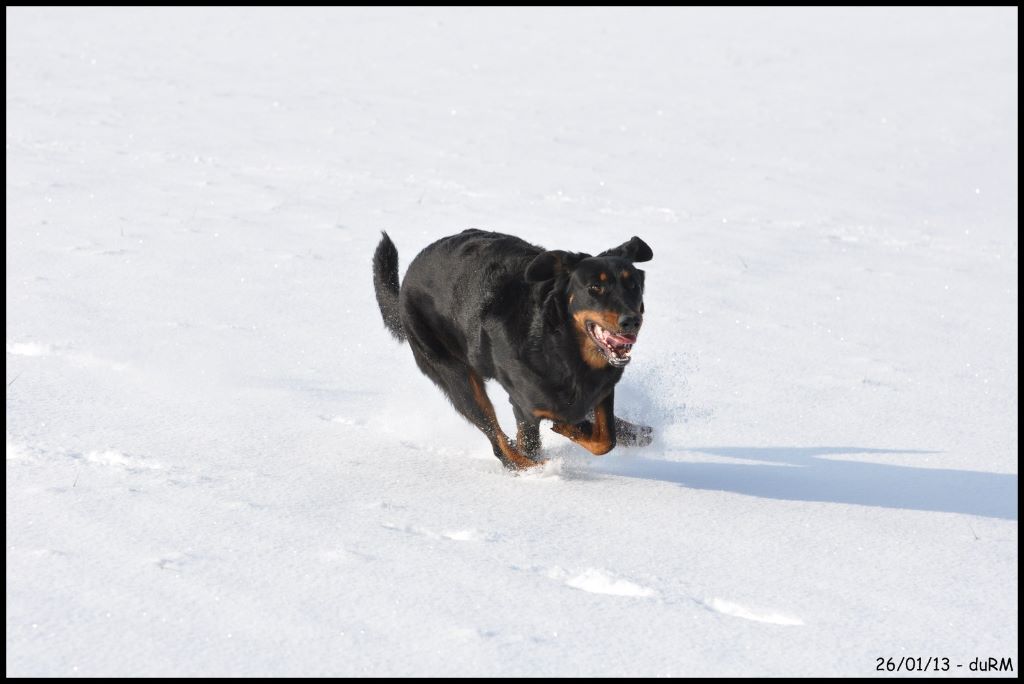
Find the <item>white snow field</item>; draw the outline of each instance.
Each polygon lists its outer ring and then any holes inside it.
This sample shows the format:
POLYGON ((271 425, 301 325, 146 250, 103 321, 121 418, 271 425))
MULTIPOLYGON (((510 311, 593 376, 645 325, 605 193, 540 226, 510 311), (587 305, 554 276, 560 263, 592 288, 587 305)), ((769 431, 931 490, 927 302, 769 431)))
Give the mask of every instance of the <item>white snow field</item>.
MULTIPOLYGON (((975 676, 972 660, 1018 657, 1018 9, 841 9, 129 9, 7 8, 6 26, 6 675, 261 675, 890 675, 878 662, 975 676), (620 415, 655 426, 655 444, 596 457, 542 427, 549 464, 524 476, 503 471, 485 438, 458 415, 384 328, 372 293, 370 257, 383 229, 395 239, 403 268, 428 243, 471 226, 512 233, 542 246, 594 253, 638 235, 650 244, 644 328, 616 396, 620 415)), ((497 384, 488 387, 508 430, 512 412, 497 384)))

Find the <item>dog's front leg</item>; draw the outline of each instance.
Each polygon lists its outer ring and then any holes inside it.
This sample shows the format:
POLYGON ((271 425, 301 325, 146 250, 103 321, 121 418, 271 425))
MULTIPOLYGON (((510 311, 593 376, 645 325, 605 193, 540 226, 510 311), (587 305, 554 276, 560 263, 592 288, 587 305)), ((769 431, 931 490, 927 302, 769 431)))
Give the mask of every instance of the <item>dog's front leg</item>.
POLYGON ((521 410, 517 405, 513 404, 513 410, 517 424, 517 434, 515 443, 516 447, 529 457, 535 459, 540 452, 541 444, 540 440, 539 427, 540 420, 526 411, 521 410))
POLYGON ((575 424, 555 421, 551 430, 568 438, 574 442, 582 446, 595 455, 602 455, 607 453, 615 447, 617 439, 613 412, 614 392, 610 392, 608 396, 598 404, 594 412, 594 421, 585 421, 575 424))

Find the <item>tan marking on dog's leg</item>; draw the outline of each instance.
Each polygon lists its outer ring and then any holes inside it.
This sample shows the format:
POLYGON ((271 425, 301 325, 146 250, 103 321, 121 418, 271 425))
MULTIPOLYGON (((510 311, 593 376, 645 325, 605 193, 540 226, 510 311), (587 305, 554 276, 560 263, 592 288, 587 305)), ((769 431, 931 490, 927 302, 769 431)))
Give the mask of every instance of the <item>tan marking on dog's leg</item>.
POLYGON ((521 470, 537 466, 539 462, 533 460, 518 451, 511 445, 508 437, 500 428, 493 406, 488 398, 481 379, 476 373, 471 371, 469 377, 471 388, 476 402, 486 416, 489 428, 497 442, 500 450, 507 460, 506 464, 517 469, 521 470))
POLYGON ((595 419, 593 423, 587 421, 577 424, 557 422, 552 426, 552 430, 568 438, 574 442, 582 446, 595 455, 602 455, 607 453, 615 447, 614 430, 608 410, 602 402, 595 409, 595 419))

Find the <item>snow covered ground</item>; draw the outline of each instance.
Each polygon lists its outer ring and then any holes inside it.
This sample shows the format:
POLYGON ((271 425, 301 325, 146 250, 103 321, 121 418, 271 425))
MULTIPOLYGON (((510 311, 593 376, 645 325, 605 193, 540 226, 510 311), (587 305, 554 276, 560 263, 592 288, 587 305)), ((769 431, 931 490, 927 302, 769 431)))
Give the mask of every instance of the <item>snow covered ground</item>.
MULTIPOLYGON (((1018 658, 1018 9, 6 9, 6 670, 8 675, 875 675, 878 658, 949 657, 950 673, 964 674, 975 657, 1018 658), (391 233, 404 265, 431 240, 473 226, 509 232, 547 247, 596 252, 639 234, 656 252, 647 270, 647 322, 618 392, 617 409, 658 428, 655 445, 593 457, 544 428, 550 465, 520 477, 503 471, 484 438, 461 419, 384 330, 371 290, 370 256, 382 229, 391 233)), ((489 391, 508 426, 512 413, 495 385, 489 391)))

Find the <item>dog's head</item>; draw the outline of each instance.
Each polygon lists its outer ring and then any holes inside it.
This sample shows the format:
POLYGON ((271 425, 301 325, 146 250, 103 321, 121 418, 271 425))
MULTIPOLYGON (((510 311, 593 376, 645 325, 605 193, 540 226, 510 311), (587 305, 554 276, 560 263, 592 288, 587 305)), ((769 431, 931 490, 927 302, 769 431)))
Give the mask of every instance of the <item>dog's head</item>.
POLYGON ((539 282, 565 276, 568 311, 576 330, 583 358, 591 367, 600 368, 609 365, 620 369, 628 364, 643 318, 644 273, 633 265, 653 259, 652 249, 638 237, 634 236, 627 242, 594 256, 557 250, 540 253, 527 267, 525 277, 528 282, 539 282))

